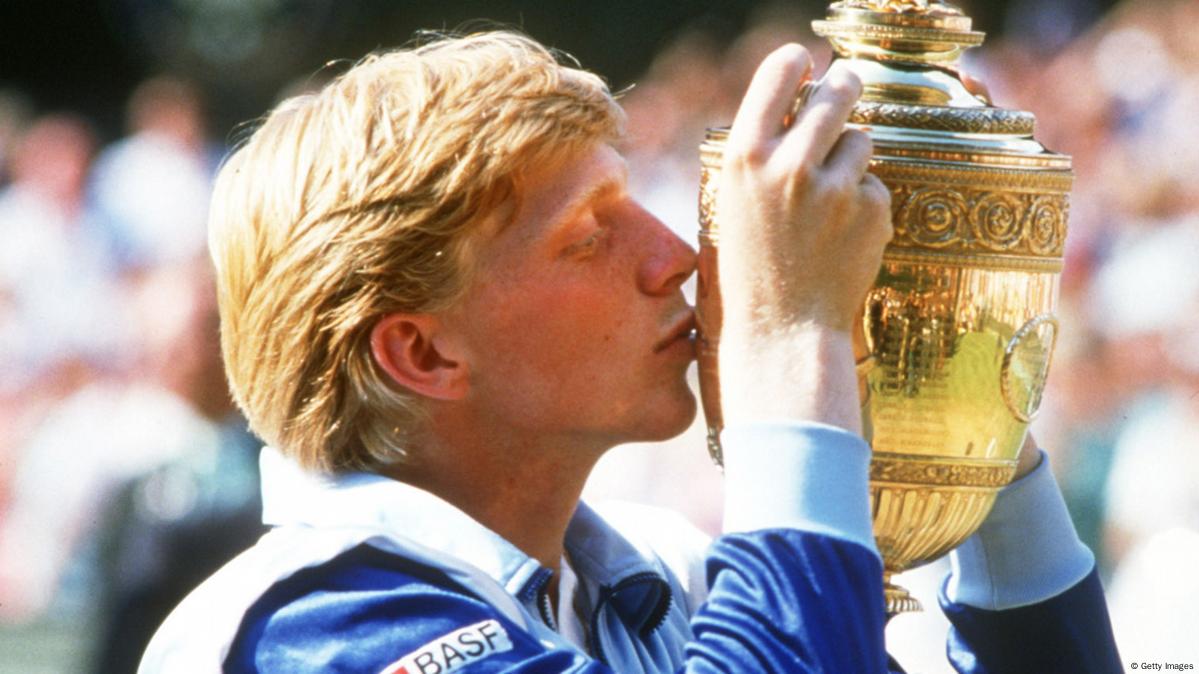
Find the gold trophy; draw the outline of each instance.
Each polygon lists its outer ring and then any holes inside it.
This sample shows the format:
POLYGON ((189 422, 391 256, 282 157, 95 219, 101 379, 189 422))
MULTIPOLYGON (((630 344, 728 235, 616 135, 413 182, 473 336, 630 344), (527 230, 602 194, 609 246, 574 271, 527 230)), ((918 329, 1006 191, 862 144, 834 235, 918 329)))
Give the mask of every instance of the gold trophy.
MULTIPOLYGON (((936 559, 969 538, 987 516, 999 489, 1011 481, 1028 425, 1038 410, 1058 330, 1055 311, 1073 174, 1069 157, 1048 151, 1033 138, 1034 115, 994 107, 968 91, 955 67, 961 53, 985 39, 957 7, 934 0, 847 0, 830 5, 827 20, 812 23, 864 84, 864 93, 849 122, 872 135, 875 148, 870 170, 886 184, 892 195, 894 237, 885 250, 882 266, 862 310, 858 369, 865 436, 873 449, 870 489, 874 535, 884 560, 885 605, 888 614, 920 610, 919 602, 889 580, 891 575, 936 559)), ((700 384, 712 458, 720 462, 719 433, 722 427, 717 362, 721 315, 715 262, 720 228, 715 191, 727 129, 710 129, 701 147, 700 264, 698 300, 700 384)))

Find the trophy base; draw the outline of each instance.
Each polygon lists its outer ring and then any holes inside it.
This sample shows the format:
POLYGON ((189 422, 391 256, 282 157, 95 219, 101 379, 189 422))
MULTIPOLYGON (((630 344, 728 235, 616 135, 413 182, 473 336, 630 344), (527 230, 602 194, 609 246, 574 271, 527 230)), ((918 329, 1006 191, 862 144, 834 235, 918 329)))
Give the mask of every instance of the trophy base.
POLYGON ((916 612, 923 612, 922 604, 905 589, 890 582, 890 574, 885 574, 884 581, 884 589, 885 611, 888 616, 893 616, 901 613, 916 612))

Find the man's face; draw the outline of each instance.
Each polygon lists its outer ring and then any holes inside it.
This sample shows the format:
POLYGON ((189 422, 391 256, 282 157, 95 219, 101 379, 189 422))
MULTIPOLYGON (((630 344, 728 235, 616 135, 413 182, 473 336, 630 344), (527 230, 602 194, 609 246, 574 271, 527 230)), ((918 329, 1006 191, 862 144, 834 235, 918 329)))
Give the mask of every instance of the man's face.
POLYGON ((445 318, 466 347, 470 389, 466 400, 491 429, 532 437, 606 447, 626 441, 666 439, 684 430, 695 416, 696 401, 684 378, 693 356, 693 315, 679 288, 695 269, 694 251, 627 194, 625 162, 610 145, 598 144, 568 160, 537 168, 521 178, 519 208, 512 223, 479 242, 477 275, 462 302, 445 318))

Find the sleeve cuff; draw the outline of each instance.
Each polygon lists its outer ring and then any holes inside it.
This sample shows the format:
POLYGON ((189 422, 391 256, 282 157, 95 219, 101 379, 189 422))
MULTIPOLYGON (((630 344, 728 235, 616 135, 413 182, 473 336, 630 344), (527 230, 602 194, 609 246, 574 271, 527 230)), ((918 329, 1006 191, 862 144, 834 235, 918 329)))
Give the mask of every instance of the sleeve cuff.
POLYGON ((1004 610, 1039 603, 1061 594, 1085 578, 1094 567, 1094 556, 1078 537, 1062 496, 1050 469, 1043 451, 1040 464, 1031 473, 1001 490, 992 510, 978 531, 950 554, 951 572, 946 585, 946 597, 952 602, 989 610, 1004 610))
POLYGON ((878 555, 872 531, 868 484, 870 449, 862 438, 838 427, 810 422, 759 422, 726 428, 720 439, 724 446, 725 486, 724 533, 735 533, 777 528, 798 529, 854 542, 878 555))

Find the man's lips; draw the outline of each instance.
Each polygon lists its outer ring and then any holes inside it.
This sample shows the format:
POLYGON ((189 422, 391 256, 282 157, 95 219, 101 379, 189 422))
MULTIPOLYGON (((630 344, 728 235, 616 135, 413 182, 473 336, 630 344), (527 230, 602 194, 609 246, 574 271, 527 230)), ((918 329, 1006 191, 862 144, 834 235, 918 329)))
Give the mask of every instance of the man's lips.
POLYGON ((681 339, 689 339, 696 328, 696 322, 693 310, 688 309, 684 314, 680 316, 673 322, 671 327, 664 337, 655 345, 654 350, 655 353, 662 351, 681 339))

